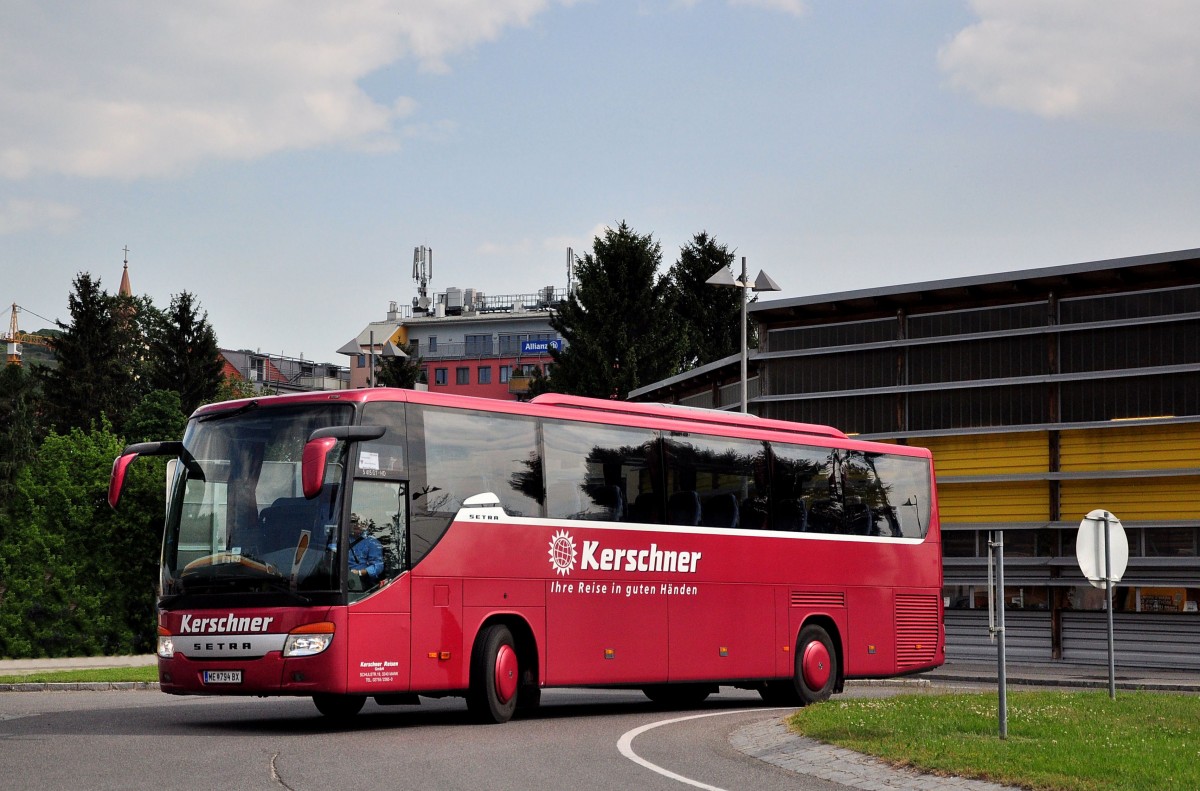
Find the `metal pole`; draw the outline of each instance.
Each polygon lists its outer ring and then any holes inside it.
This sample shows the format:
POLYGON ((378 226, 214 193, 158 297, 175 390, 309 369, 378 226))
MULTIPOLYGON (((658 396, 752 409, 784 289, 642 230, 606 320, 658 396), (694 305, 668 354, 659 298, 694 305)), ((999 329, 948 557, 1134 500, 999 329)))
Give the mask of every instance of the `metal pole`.
POLYGON ((369 334, 369 360, 368 387, 374 388, 375 384, 375 365, 374 342, 374 334, 372 329, 369 334))
POLYGON ((1113 585, 1111 572, 1110 515, 1106 510, 1103 515, 1104 527, 1105 584, 1107 603, 1107 626, 1109 689, 1110 699, 1115 700, 1115 667, 1113 617, 1113 585))
POLYGON ((747 387, 748 369, 747 310, 747 296, 748 286, 746 258, 744 255, 741 259, 741 278, 739 282, 741 298, 741 321, 740 334, 741 342, 740 347, 741 351, 740 368, 740 401, 742 413, 748 413, 747 387))
POLYGON ((997 562, 997 596, 998 604, 997 613, 998 623, 997 630, 999 635, 998 648, 998 683, 999 705, 999 735, 1002 740, 1007 738, 1006 660, 1004 556, 1003 530, 995 531, 995 542, 997 562))

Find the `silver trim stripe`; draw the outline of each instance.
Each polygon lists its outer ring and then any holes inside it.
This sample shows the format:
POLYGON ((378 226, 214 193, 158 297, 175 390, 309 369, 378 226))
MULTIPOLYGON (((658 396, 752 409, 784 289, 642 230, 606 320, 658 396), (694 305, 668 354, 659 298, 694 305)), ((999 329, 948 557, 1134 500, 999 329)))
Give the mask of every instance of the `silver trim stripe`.
POLYGON ((179 635, 173 636, 176 652, 190 658, 203 659, 256 658, 264 656, 270 651, 282 651, 288 635, 281 633, 277 634, 241 634, 225 635, 221 634, 179 635))

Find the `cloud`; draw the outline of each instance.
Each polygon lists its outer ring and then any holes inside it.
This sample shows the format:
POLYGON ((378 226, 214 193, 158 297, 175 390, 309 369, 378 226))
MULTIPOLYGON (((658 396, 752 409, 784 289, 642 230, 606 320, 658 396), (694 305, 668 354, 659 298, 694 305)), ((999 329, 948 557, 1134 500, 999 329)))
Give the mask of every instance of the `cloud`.
POLYGON ((404 126, 417 107, 405 96, 384 103, 366 94, 359 82, 370 74, 406 58, 429 72, 446 72, 449 58, 502 35, 506 29, 529 24, 552 0, 360 0, 338 4, 308 0, 197 0, 187 3, 130 2, 45 4, 37 0, 8 0, 0 33, 0 101, 6 121, 0 125, 0 178, 19 179, 41 173, 126 179, 177 174, 207 159, 250 159, 280 151, 338 144, 386 148, 413 134, 427 134, 438 125, 404 126))
MULTIPOLYGON (((790 14, 798 17, 803 15, 807 10, 805 0, 725 0, 730 7, 753 7, 771 11, 775 11, 790 14)), ((700 0, 673 0, 671 6, 689 9, 699 6, 700 0)))
POLYGON ((803 15, 806 11, 806 3, 801 0, 729 0, 730 6, 740 6, 753 7, 790 14, 798 17, 803 15))
POLYGON ((1194 89, 1200 78, 1200 4, 1187 0, 1053 0, 975 0, 971 3, 980 21, 962 30, 938 53, 939 64, 953 87, 966 92, 988 105, 1036 114, 1044 118, 1101 121, 1142 128, 1193 129, 1200 127, 1200 93, 1194 89))
POLYGON ((64 232, 72 226, 80 214, 76 207, 51 201, 11 199, 0 205, 0 235, 5 235, 34 230, 48 230, 52 232, 64 232))

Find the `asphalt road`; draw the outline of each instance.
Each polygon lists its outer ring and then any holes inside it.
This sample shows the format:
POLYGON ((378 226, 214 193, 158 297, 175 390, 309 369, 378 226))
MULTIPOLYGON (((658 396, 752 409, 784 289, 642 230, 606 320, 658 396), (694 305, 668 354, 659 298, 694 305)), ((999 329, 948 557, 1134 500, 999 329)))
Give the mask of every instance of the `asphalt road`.
POLYGON ((349 725, 337 728, 320 716, 309 699, 189 698, 144 691, 4 693, 0 699, 0 789, 205 789, 248 789, 306 791, 394 789, 513 789, 555 791, 561 789, 678 790, 688 788, 831 791, 839 786, 780 769, 742 754, 729 745, 728 734, 748 723, 787 713, 764 707, 757 695, 727 689, 700 708, 674 712, 651 705, 639 692, 552 690, 543 693, 542 706, 503 725, 476 725, 468 719, 462 700, 423 701, 421 706, 380 707, 371 701, 349 725))

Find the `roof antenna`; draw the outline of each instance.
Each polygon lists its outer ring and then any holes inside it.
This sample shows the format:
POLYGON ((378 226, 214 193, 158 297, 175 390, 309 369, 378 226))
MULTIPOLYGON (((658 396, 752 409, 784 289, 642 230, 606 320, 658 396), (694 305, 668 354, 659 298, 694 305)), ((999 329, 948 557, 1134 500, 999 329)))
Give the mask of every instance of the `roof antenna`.
POLYGON ((431 303, 427 293, 427 284, 432 277, 433 263, 433 250, 423 245, 414 248, 413 271, 413 279, 418 285, 418 297, 414 299, 414 308, 420 312, 427 312, 431 303))

